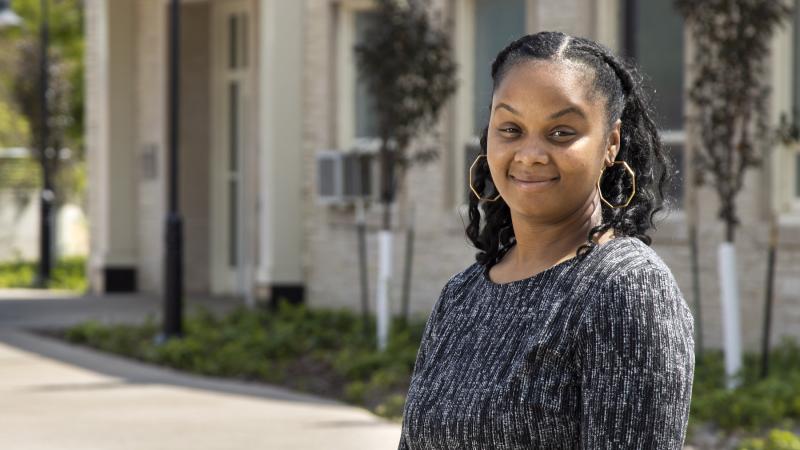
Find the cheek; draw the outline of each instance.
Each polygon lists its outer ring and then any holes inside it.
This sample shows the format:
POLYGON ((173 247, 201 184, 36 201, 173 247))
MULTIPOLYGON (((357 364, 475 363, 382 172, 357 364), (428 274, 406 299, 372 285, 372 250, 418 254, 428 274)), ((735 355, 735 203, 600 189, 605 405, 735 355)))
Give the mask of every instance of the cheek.
POLYGON ((491 145, 491 140, 487 144, 487 155, 486 160, 489 166, 492 177, 496 180, 501 177, 505 176, 506 169, 507 165, 505 153, 495 146, 491 145))
POLYGON ((584 191, 589 189, 596 184, 597 178, 600 174, 599 163, 593 159, 586 158, 580 150, 564 153, 558 161, 559 170, 562 175, 562 179, 565 183, 574 188, 584 187, 579 191, 584 191))

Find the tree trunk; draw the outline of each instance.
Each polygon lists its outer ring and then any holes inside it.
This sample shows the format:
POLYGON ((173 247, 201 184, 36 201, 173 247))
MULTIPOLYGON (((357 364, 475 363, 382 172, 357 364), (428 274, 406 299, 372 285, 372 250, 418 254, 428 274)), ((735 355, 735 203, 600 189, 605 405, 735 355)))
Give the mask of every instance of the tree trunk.
POLYGON ((770 344, 773 292, 775 273, 775 266, 778 235, 778 229, 777 222, 774 212, 770 216, 770 233, 768 255, 768 263, 766 281, 765 305, 762 346, 762 359, 761 378, 767 378, 769 371, 769 360, 770 344))
POLYGON ((401 318, 404 324, 408 324, 409 318, 409 310, 411 283, 411 279, 413 264, 413 253, 415 233, 414 214, 414 205, 412 204, 409 209, 406 234, 406 240, 404 266, 403 281, 402 300, 401 304, 402 308, 401 318))
MULTIPOLYGON (((687 204, 686 206, 688 229, 690 248, 690 258, 692 277, 692 288, 694 304, 695 332, 695 338, 696 344, 695 349, 696 359, 702 359, 704 350, 703 337, 702 305, 701 296, 698 239, 698 230, 699 214, 698 205, 699 185, 696 181, 696 175, 694 171, 688 171, 688 184, 691 188, 686 197, 687 204)), ((691 153, 696 150, 690 148, 691 153)))
POLYGON ((368 279, 367 256, 366 229, 366 217, 364 201, 362 198, 357 201, 357 233, 359 264, 359 271, 362 317, 365 336, 369 335, 370 331, 369 312, 369 286, 368 279))

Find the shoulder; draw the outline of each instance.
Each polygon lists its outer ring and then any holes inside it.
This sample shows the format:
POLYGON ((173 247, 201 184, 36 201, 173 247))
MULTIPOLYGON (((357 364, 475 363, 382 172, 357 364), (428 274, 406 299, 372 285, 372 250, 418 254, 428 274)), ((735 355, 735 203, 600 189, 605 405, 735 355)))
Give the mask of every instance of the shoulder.
POLYGON ((622 272, 643 268, 650 268, 667 272, 671 271, 655 250, 640 239, 632 236, 624 236, 612 240, 600 247, 601 253, 598 258, 602 266, 608 270, 614 271, 608 274, 613 276, 613 273, 622 272))
POLYGON ((624 237, 601 257, 605 272, 601 292, 640 289, 655 295, 654 288, 663 288, 667 290, 659 293, 666 295, 682 297, 681 291, 671 270, 655 250, 637 238, 631 237, 624 237))
POLYGON ((682 335, 683 339, 691 341, 694 329, 693 315, 670 269, 651 247, 637 239, 629 239, 605 255, 612 270, 591 296, 583 317, 582 325, 602 335, 616 334, 620 329, 625 329, 625 334, 643 333, 649 335, 682 335))
POLYGON ((447 291, 450 294, 456 294, 466 286, 478 280, 483 276, 484 266, 476 261, 450 277, 445 284, 443 290, 447 291))

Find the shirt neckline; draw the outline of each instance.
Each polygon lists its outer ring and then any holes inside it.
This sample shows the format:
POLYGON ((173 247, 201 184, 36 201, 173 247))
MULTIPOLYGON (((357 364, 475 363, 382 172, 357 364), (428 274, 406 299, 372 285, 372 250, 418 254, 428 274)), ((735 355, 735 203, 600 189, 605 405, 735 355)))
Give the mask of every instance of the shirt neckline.
MULTIPOLYGON (((507 287, 525 283, 542 277, 550 273, 569 265, 578 260, 578 256, 572 256, 571 258, 567 259, 528 277, 504 283, 498 283, 493 281, 489 276, 489 270, 486 265, 482 265, 480 270, 483 278, 489 285, 496 287, 507 287)), ((602 244, 598 244, 592 249, 592 253, 599 248, 605 247, 612 242, 617 241, 621 241, 627 238, 638 239, 630 236, 618 236, 602 244)), ((587 257, 590 255, 584 255, 587 257)))

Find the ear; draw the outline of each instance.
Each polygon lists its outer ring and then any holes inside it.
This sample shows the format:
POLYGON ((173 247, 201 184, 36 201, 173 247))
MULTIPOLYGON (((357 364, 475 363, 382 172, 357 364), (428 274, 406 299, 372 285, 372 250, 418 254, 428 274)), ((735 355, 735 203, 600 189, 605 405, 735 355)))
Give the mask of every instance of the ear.
POLYGON ((613 164, 620 149, 621 139, 621 119, 617 119, 617 121, 613 124, 608 136, 608 144, 606 148, 606 153, 604 156, 604 163, 608 168, 613 164))

